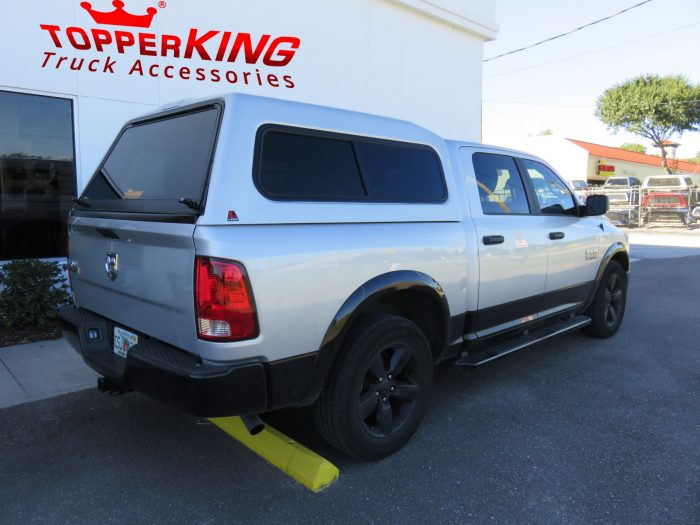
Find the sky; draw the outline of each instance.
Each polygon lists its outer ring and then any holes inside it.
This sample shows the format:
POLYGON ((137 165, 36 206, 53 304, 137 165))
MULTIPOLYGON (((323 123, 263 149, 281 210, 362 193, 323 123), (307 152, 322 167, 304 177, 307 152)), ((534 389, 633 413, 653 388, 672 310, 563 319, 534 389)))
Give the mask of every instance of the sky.
MULTIPOLYGON (((654 154, 658 152, 647 139, 624 132, 614 134, 594 116, 596 99, 608 88, 645 73, 664 75, 681 74, 694 83, 700 83, 700 0, 654 0, 614 18, 573 34, 519 53, 483 63, 483 143, 509 146, 509 141, 551 129, 555 135, 611 146, 619 146, 627 141, 647 145, 647 153, 654 154)), ((587 0, 583 3, 563 0, 496 0, 496 19, 499 29, 497 39, 484 45, 484 59, 548 38, 609 15, 635 4, 641 0, 587 0)), ((694 157, 700 149, 700 132, 687 132, 679 139, 678 158, 694 157)))

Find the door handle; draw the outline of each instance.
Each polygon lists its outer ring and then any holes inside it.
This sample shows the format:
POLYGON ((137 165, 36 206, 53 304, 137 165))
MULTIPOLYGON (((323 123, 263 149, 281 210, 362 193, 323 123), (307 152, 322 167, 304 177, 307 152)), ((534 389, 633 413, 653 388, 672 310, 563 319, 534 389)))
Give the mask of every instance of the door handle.
POLYGON ((562 239, 565 237, 565 233, 563 232, 550 232, 549 235, 549 239, 554 240, 562 239))
POLYGON ((489 235, 483 237, 483 244, 485 245, 489 245, 502 244, 504 241, 504 236, 500 235, 489 235))

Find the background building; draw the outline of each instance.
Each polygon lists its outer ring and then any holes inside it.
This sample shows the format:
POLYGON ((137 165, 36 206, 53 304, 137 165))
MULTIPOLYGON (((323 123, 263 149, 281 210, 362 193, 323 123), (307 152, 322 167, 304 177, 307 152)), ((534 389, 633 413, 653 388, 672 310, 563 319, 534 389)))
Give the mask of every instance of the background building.
MULTIPOLYGON (((528 137, 509 142, 507 146, 540 156, 548 162, 564 177, 569 180, 586 180, 591 184, 603 184, 606 179, 615 176, 634 176, 642 181, 648 176, 665 174, 660 157, 625 150, 552 135, 546 136, 528 137)), ((700 186, 700 165, 685 161, 673 159, 669 155, 668 164, 674 172, 690 176, 696 184, 700 186)))
POLYGON ((353 109, 412 120, 448 137, 475 140, 480 139, 482 43, 495 37, 494 0, 355 0, 351 2, 307 0, 293 2, 225 0, 198 2, 191 0, 91 0, 29 0, 22 2, 2 2, 0 44, 4 51, 0 71, 0 258, 65 256, 65 219, 73 197, 84 187, 124 121, 175 100, 237 91, 353 109))

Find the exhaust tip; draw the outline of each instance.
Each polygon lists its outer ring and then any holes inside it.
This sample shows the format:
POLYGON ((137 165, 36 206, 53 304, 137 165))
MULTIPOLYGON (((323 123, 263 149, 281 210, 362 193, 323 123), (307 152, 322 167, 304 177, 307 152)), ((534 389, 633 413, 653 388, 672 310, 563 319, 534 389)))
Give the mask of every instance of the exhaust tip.
POLYGON ((256 435, 260 433, 265 428, 265 424, 258 415, 254 414, 252 415, 244 415, 240 416, 240 417, 246 428, 251 435, 256 435))

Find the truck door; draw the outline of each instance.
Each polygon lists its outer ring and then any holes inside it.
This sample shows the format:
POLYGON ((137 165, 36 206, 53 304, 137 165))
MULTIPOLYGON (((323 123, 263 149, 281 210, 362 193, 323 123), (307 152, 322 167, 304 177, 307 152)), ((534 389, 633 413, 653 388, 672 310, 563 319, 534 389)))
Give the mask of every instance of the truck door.
POLYGON ((531 213, 533 206, 514 158, 507 155, 483 152, 474 152, 469 148, 461 148, 461 157, 473 222, 477 234, 479 257, 479 285, 475 332, 480 337, 485 337, 536 319, 545 285, 547 262, 547 244, 543 234, 543 217, 531 213))
POLYGON ((599 264, 599 244, 604 232, 603 217, 579 217, 576 199, 567 186, 555 172, 542 163, 527 159, 519 159, 521 170, 532 185, 543 221, 544 235, 546 239, 548 260, 545 290, 541 307, 541 316, 573 308, 585 302, 591 290, 599 264))

